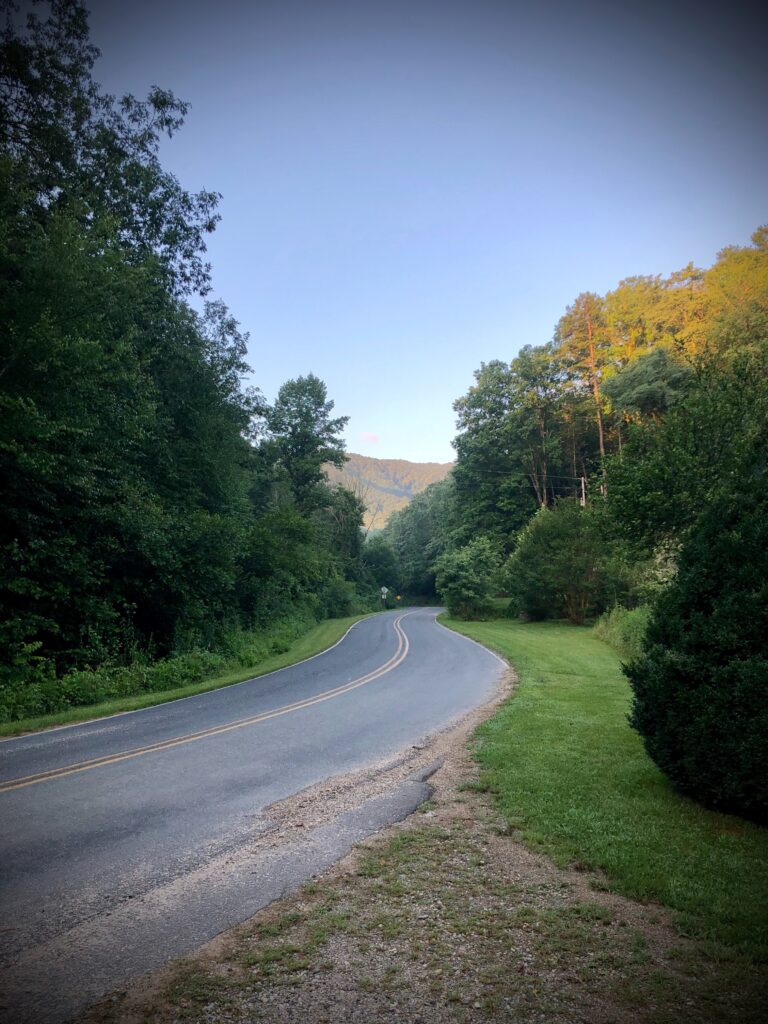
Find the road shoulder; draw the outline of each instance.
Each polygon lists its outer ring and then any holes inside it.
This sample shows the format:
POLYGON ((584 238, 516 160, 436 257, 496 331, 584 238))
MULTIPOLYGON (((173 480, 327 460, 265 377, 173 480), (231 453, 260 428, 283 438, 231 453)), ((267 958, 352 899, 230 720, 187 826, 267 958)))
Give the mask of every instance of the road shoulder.
POLYGON ((177 961, 104 1000, 82 1019, 83 1024, 169 1024, 173 1021, 254 1022, 412 1021, 423 1024, 510 1019, 521 1021, 759 1021, 763 1015, 759 970, 741 961, 712 960, 702 946, 679 936, 668 912, 612 894, 601 877, 574 864, 563 870, 526 847, 498 816, 488 795, 479 791, 477 771, 471 755, 471 733, 499 700, 389 764, 318 786, 268 810, 274 827, 259 841, 278 845, 322 826, 334 804, 334 817, 364 799, 375 799, 442 764, 429 780, 434 794, 416 813, 362 842, 334 866, 181 961, 177 961))

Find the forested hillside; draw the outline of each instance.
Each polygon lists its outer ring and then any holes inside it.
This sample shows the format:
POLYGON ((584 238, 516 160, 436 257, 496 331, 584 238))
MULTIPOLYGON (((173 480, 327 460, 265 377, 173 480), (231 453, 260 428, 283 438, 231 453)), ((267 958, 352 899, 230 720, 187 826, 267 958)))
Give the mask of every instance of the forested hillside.
POLYGON ((725 248, 709 270, 688 265, 672 275, 627 278, 605 296, 584 292, 564 311, 548 344, 524 346, 513 360, 482 364, 469 391, 457 401, 456 466, 448 479, 427 489, 407 508, 392 517, 378 543, 381 562, 389 557, 401 588, 427 599, 437 595, 454 614, 473 619, 489 614, 494 593, 507 595, 509 614, 527 619, 566 618, 578 625, 604 613, 598 628, 623 650, 635 696, 632 719, 652 757, 681 790, 714 806, 764 819, 768 814, 768 349, 768 227, 755 231, 751 245, 725 248))
POLYGON ((25 28, 6 27, 0 48, 0 153, 2 351, 0 355, 0 548, 0 717, 6 719, 54 710, 109 694, 186 681, 221 652, 248 661, 249 631, 279 621, 296 625, 373 606, 375 582, 361 560, 363 505, 352 492, 328 483, 323 466, 343 464, 342 417, 336 417, 322 381, 311 375, 286 382, 273 405, 244 387, 246 338, 223 302, 213 299, 204 239, 218 221, 216 192, 189 192, 159 163, 159 141, 182 129, 187 106, 170 92, 155 87, 146 100, 108 97, 92 76, 98 52, 90 45, 85 11, 75 0, 57 0, 45 20, 31 15, 25 28), (189 302, 195 294, 207 297, 200 313, 189 302), (162 673, 149 670, 158 658, 168 658, 162 673))
POLYGON ((407 506, 415 495, 421 492, 429 485, 445 478, 450 471, 453 463, 418 463, 397 459, 379 459, 349 452, 345 465, 341 467, 330 465, 326 468, 330 480, 346 487, 358 495, 365 504, 364 526, 368 529, 379 530, 385 526, 392 513, 407 506))

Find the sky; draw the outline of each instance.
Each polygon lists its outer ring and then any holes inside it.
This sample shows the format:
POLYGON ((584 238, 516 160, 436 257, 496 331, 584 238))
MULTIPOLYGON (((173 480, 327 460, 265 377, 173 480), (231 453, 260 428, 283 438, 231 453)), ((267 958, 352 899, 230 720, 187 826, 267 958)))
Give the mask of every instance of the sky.
POLYGON ((466 392, 481 361, 513 358, 522 345, 547 343, 567 304, 585 289, 604 293, 628 275, 668 273, 690 262, 707 267, 725 245, 744 244, 768 216, 768 68, 755 4, 649 3, 488 0, 251 0, 90 0, 92 40, 103 51, 94 75, 111 92, 145 95, 152 84, 168 88, 192 105, 185 125, 162 149, 163 164, 188 188, 221 191, 221 222, 207 244, 215 297, 223 298, 250 337, 251 382, 271 401, 284 381, 312 371, 325 381, 337 415, 348 415, 347 448, 376 457, 445 462, 453 459, 454 400, 466 392))

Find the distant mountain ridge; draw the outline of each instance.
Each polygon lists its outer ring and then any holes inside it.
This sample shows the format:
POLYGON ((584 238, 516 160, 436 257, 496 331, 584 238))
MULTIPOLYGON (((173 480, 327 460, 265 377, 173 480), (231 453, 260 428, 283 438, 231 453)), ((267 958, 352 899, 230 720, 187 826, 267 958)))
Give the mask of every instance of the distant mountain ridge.
POLYGON ((381 529, 385 525, 391 514, 409 504, 413 497, 431 484, 444 479, 451 470, 453 463, 417 463, 399 459, 380 459, 348 452, 348 461, 342 470, 326 465, 329 480, 341 484, 357 493, 366 504, 365 528, 381 529))

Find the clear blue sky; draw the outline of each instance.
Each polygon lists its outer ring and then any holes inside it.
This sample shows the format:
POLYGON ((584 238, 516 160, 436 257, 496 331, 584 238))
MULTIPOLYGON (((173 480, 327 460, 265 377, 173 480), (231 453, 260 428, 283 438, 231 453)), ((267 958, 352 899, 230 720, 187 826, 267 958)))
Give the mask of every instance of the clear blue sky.
POLYGON ((755 5, 653 4, 428 0, 200 2, 196 0, 92 0, 92 36, 103 53, 96 76, 111 91, 144 94, 152 83, 170 88, 193 105, 186 126, 163 150, 164 163, 189 187, 220 190, 223 220, 209 242, 215 295, 224 299, 249 335, 253 380, 271 400, 283 380, 312 371, 325 380, 339 414, 349 415, 348 449, 372 455, 435 462, 453 459, 454 399, 466 391, 481 360, 510 359, 524 343, 545 343, 565 306, 582 290, 606 291, 630 274, 667 273, 691 261, 708 266, 723 245, 746 244, 753 229, 768 220, 768 71, 755 5))

